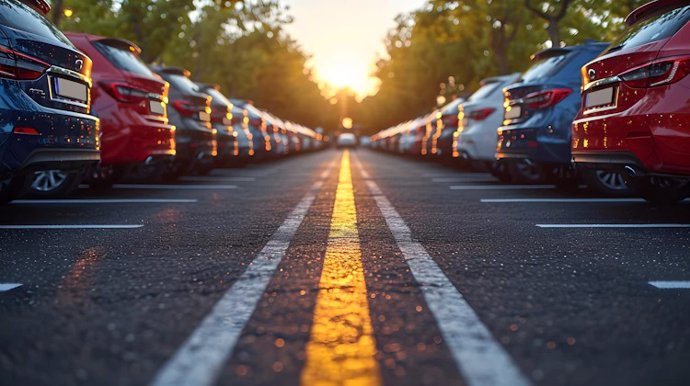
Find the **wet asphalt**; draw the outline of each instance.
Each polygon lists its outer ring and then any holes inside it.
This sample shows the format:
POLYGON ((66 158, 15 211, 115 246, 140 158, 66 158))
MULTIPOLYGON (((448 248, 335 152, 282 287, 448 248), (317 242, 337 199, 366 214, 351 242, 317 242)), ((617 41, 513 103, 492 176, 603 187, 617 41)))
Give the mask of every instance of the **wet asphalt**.
MULTIPOLYGON (((678 226, 690 224, 690 202, 661 208, 632 200, 595 202, 586 190, 565 193, 552 189, 507 189, 487 175, 360 149, 350 152, 361 256, 380 379, 385 385, 480 385, 468 379, 472 364, 456 358, 424 296, 366 182, 374 181, 424 248, 527 380, 533 385, 688 385, 690 381, 690 289, 658 289, 650 281, 690 281, 690 229, 678 226), (573 228, 571 224, 640 224, 633 228, 573 228), (524 199, 563 198, 561 202, 529 202, 524 199), (643 227, 650 224, 668 224, 657 228, 643 227), (491 202, 496 199, 515 199, 511 202, 491 202), (538 227, 557 224, 563 228, 538 227)), ((79 191, 75 199, 123 200, 119 202, 22 202, 0 207, 0 225, 108 225, 115 229, 0 229, 0 282, 22 285, 0 293, 0 385, 148 385, 243 274, 316 181, 324 181, 299 228, 213 381, 218 385, 299 385, 305 362, 334 207, 342 151, 328 150, 239 169, 214 170, 208 177, 184 178, 174 186, 146 188, 123 186, 110 192, 79 191)))

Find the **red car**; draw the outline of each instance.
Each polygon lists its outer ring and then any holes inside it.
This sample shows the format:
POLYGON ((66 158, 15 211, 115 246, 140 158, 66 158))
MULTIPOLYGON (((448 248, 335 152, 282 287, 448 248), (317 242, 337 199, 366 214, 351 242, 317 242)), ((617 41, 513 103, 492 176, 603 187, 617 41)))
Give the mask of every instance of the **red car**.
POLYGON ((141 50, 134 44, 126 40, 79 33, 66 33, 76 47, 88 55, 93 61, 92 113, 101 119, 102 139, 101 166, 86 176, 87 182, 99 185, 109 185, 129 171, 140 178, 148 180, 158 178, 175 155, 174 127, 169 123, 166 110, 169 84, 152 72, 139 57, 141 50))
POLYGON ((647 200, 657 202, 674 202, 690 196, 690 63, 690 1, 659 0, 645 4, 634 11, 626 18, 629 29, 595 60, 582 67, 583 79, 582 107, 573 125, 572 155, 579 166, 622 170, 629 186, 647 200))

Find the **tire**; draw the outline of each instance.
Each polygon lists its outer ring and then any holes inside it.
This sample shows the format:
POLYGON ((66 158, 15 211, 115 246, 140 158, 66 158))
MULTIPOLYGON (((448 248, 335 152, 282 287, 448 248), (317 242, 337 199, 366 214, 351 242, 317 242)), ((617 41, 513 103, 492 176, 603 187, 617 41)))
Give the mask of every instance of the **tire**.
POLYGON ((617 171, 613 171, 589 169, 584 169, 582 172, 583 178, 589 189, 595 193, 611 196, 623 196, 630 195, 631 191, 625 181, 625 179, 622 173, 617 171))
POLYGON ((651 176, 653 177, 635 178, 629 179, 626 181, 633 190, 648 202, 659 205, 669 205, 677 203, 689 197, 690 197, 690 182, 685 179, 681 179, 651 176))
POLYGON ((19 197, 20 196, 26 179, 25 175, 18 175, 20 176, 6 177, 0 180, 0 205, 7 203, 19 197))
POLYGON ((547 181, 555 185, 560 190, 570 192, 577 190, 580 182, 580 175, 574 167, 570 165, 553 165, 549 166, 544 166, 543 172, 547 181))
POLYGON ((511 176, 508 170, 506 163, 502 161, 496 161, 494 162, 488 162, 487 166, 492 176, 496 177, 500 182, 507 183, 511 183, 511 176))
POLYGON ((82 171, 45 170, 35 172, 28 175, 25 181, 23 192, 28 196, 39 198, 45 198, 64 197, 69 195, 75 191, 81 181, 82 171))
POLYGON ((537 184, 544 180, 544 174, 541 166, 528 160, 520 160, 518 161, 508 162, 508 171, 511 177, 511 181, 514 183, 537 184))

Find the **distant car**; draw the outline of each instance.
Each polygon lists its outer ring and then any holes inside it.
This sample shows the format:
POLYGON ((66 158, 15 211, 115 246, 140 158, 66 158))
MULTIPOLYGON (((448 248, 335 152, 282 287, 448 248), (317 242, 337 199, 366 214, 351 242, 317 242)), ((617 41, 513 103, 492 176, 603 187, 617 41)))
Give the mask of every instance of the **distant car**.
POLYGON ((8 201, 14 198, 24 189, 62 193, 67 193, 76 187, 82 170, 97 164, 100 158, 99 149, 99 120, 89 114, 91 98, 90 94, 92 61, 75 47, 44 15, 50 10, 49 4, 42 0, 31 0, 31 6, 16 0, 0 1, 0 35, 2 39, 0 47, 0 115, 2 122, 0 126, 0 201, 8 201))
POLYGON ((190 79, 191 73, 187 70, 179 68, 154 66, 153 70, 170 84, 170 100, 167 111, 171 123, 175 125, 176 129, 175 133, 176 155, 173 166, 168 176, 174 178, 181 175, 191 173, 205 173, 213 167, 214 159, 217 155, 217 149, 216 130, 212 127, 211 118, 211 97, 201 92, 199 87, 190 79))
POLYGON ((690 4, 686 1, 654 1, 635 10, 627 18, 628 30, 599 57, 584 67, 582 107, 573 126, 572 150, 574 159, 578 165, 623 173, 631 187, 645 199, 656 202, 674 202, 690 196, 690 75, 690 4))
POLYGON ((92 91, 92 113, 101 119, 101 162, 99 167, 90 169, 84 180, 93 185, 108 186, 132 172, 140 178, 150 181, 159 177, 175 156, 175 129, 168 121, 166 109, 168 98, 169 85, 147 67, 139 57, 141 50, 134 44, 126 40, 79 33, 67 33, 68 38, 74 43, 77 48, 91 57, 94 63, 92 77, 95 85, 92 91))
POLYGON ((457 130, 459 122, 459 106, 464 100, 461 98, 456 98, 455 100, 440 108, 438 114, 436 122, 437 126, 437 133, 436 137, 432 143, 432 147, 431 151, 439 159, 443 161, 450 161, 453 157, 453 142, 454 134, 457 130))
POLYGON ((217 155, 215 159, 216 166, 222 167, 231 166, 237 163, 235 159, 239 156, 235 151, 235 144, 237 140, 237 134, 233 128, 232 115, 233 117, 233 106, 230 100, 220 92, 220 86, 197 83, 200 91, 212 97, 211 104, 211 120, 213 128, 216 130, 217 150, 217 155))
POLYGON ((254 161, 262 161, 268 158, 273 150, 273 144, 271 140, 271 136, 268 134, 266 121, 267 117, 264 112, 252 105, 249 101, 238 99, 231 99, 231 103, 238 105, 246 111, 246 119, 242 122, 251 135, 253 147, 252 152, 254 161))
MULTIPOLYGON (((504 104, 505 108, 503 124, 498 130, 497 158, 505 165, 514 181, 532 183, 543 179, 563 187, 572 187, 579 184, 579 176, 571 162, 571 125, 580 107, 581 66, 597 57, 608 45, 604 43, 588 42, 583 45, 545 49, 533 55, 533 64, 518 82, 505 88, 504 93, 504 104)), ((626 186, 618 176, 610 174, 596 174, 602 183, 596 187, 607 186, 607 192, 626 191, 626 186)))
POLYGON ((336 141, 336 146, 339 148, 352 148, 356 147, 357 143, 357 141, 356 136, 352 133, 343 133, 338 136, 338 137, 336 141))

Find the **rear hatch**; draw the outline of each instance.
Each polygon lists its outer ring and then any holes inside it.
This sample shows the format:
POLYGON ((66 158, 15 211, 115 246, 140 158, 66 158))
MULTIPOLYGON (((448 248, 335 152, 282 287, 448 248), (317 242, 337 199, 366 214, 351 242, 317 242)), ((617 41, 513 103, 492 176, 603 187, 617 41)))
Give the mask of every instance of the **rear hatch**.
POLYGON ((177 99, 171 101, 171 104, 182 117, 194 120, 211 129, 211 96, 201 93, 197 85, 189 79, 189 72, 184 70, 172 69, 165 69, 163 72, 173 88, 177 91, 178 95, 177 99))
POLYGON ((62 33, 40 14, 33 9, 15 0, 9 0, 0 3, 0 30, 6 39, 0 40, 0 68, 3 77, 16 79, 23 90, 38 103, 47 107, 84 113, 89 112, 92 61, 86 55, 76 49, 62 33))
MULTIPOLYGON (((215 124, 219 124, 224 126, 232 126, 234 117, 233 110, 233 103, 221 93, 216 87, 206 86, 202 86, 202 91, 212 97, 211 106, 211 121, 215 124)), ((229 132, 232 132, 231 127, 229 127, 229 132)))

